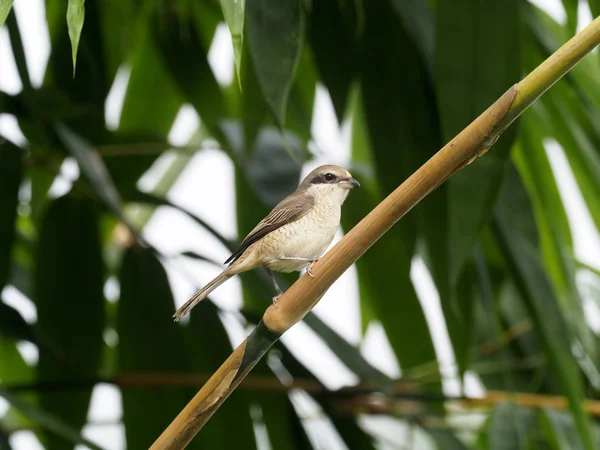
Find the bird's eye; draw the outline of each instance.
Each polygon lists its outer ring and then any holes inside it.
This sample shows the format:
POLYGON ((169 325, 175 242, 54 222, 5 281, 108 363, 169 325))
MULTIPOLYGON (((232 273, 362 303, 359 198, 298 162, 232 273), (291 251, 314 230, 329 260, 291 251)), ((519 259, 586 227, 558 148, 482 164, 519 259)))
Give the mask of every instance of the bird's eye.
POLYGON ((335 179, 335 175, 331 173, 327 173, 326 175, 325 173, 325 180, 328 181, 333 181, 335 179))

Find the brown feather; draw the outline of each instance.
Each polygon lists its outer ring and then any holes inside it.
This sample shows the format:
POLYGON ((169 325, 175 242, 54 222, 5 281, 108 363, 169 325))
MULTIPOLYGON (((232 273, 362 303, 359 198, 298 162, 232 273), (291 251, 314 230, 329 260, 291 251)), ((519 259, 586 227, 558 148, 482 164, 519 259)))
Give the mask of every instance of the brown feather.
POLYGON ((303 190, 299 190, 284 199, 277 205, 273 209, 246 237, 235 252, 224 262, 224 264, 233 263, 239 258, 248 247, 273 231, 283 226, 299 219, 309 212, 314 204, 314 198, 303 190))

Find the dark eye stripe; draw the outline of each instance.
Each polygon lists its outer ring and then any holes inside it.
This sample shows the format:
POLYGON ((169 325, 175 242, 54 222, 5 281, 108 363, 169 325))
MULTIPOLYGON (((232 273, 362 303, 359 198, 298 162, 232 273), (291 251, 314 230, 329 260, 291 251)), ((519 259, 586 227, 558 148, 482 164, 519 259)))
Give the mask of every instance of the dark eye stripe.
POLYGON ((318 175, 311 180, 311 184, 330 184, 336 182, 337 178, 335 175, 328 173, 324 174, 318 175), (333 178, 329 179, 327 179, 327 175, 333 175, 333 178))

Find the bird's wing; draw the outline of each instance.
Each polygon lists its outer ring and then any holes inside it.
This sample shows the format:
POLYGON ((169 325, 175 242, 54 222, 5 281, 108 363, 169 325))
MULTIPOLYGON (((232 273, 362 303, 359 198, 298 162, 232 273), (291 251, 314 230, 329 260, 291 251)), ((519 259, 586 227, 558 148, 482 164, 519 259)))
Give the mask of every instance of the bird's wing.
POLYGON ((309 212, 314 203, 314 197, 305 193, 294 193, 284 199, 247 235, 238 248, 223 264, 234 263, 249 246, 273 231, 287 224, 295 221, 299 219, 309 212))

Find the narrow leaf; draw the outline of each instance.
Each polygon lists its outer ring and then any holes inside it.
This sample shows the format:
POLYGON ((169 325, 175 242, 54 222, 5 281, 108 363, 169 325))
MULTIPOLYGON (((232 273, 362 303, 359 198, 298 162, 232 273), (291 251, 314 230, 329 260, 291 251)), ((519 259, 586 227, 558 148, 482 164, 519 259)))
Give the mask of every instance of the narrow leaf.
MULTIPOLYGON (((436 55, 435 60, 436 86, 444 141, 451 139, 492 103, 514 83, 518 81, 520 76, 519 55, 519 0, 499 2, 491 0, 442 0, 437 3, 436 55)), ((464 263, 471 253, 472 246, 481 228, 489 219, 504 173, 505 163, 515 132, 514 124, 502 136, 489 152, 456 174, 448 181, 449 203, 449 262, 451 287, 457 283, 464 263)))
POLYGON ((555 288, 560 307, 568 325, 583 347, 586 355, 580 359, 581 367, 595 389, 600 389, 600 376, 595 362, 598 361, 595 335, 586 323, 583 302, 576 283, 575 255, 571 237, 571 232, 567 218, 543 143, 541 123, 534 113, 539 109, 533 107, 531 113, 524 118, 519 143, 514 150, 514 159, 531 197, 540 233, 541 244, 549 276, 555 288))
POLYGON ((10 12, 12 6, 13 0, 0 0, 0 28, 5 22, 7 17, 10 12))
POLYGON ((208 130, 218 138, 220 133, 216 127, 219 121, 227 116, 227 107, 221 88, 217 82, 207 59, 208 49, 201 41, 201 35, 196 21, 192 20, 183 21, 181 18, 170 16, 170 20, 165 23, 163 15, 156 12, 150 30, 151 37, 164 62, 170 76, 186 100, 194 106, 208 130))
POLYGON ((435 30, 434 15, 430 4, 425 0, 393 0, 393 4, 402 21, 404 27, 408 32, 420 51, 423 58, 426 62, 429 72, 433 73, 435 42, 435 30))
POLYGON ((357 9, 358 3, 350 0, 321 0, 314 3, 311 11, 309 33, 311 45, 322 80, 329 92, 339 123, 344 119, 352 79, 357 76, 359 68, 359 52, 358 47, 359 31, 359 14, 363 13, 357 9))
POLYGON ((245 0, 220 0, 220 2, 224 17, 229 29, 231 36, 233 48, 235 65, 238 81, 240 81, 243 44, 244 16, 245 0))
POLYGON ((38 343, 34 331, 17 310, 10 306, 0 301, 0 334, 8 338, 15 340, 25 340, 36 344, 38 343))
MULTIPOLYGON (((183 329, 171 320, 175 306, 165 270, 151 250, 133 246, 126 251, 120 270, 119 277, 121 289, 116 330, 119 336, 119 341, 117 363, 119 372, 137 373, 185 372, 189 366, 186 354, 186 348, 183 329)), ((160 430, 164 429, 185 405, 187 398, 185 389, 180 388, 156 390, 134 389, 122 388, 123 416, 127 448, 149 448, 156 438, 160 430)))
POLYGON ((508 266, 521 294, 531 318, 535 325, 536 332, 545 349, 554 376, 563 393, 569 401, 569 405, 585 448, 590 449, 594 448, 589 420, 582 408, 583 389, 578 367, 570 350, 573 340, 571 335, 558 307, 558 302, 544 268, 540 260, 535 222, 529 200, 516 171, 513 169, 508 172, 508 176, 494 213, 494 228, 508 266))
MULTIPOLYGON (((91 202, 68 195, 57 199, 50 205, 43 222, 36 259, 34 296, 38 314, 38 328, 41 336, 50 343, 50 347, 42 346, 39 350, 38 376, 40 380, 73 379, 95 377, 99 368, 103 341, 102 334, 104 326, 103 266, 96 215, 91 202)), ((91 394, 91 388, 68 392, 40 392, 40 403, 45 410, 56 415, 76 429, 80 429, 85 422, 91 394)), ((65 449, 65 441, 47 435, 47 449, 65 449)))
POLYGON ((562 4, 566 13, 567 18, 566 27, 568 31, 573 36, 576 32, 578 20, 578 8, 579 0, 562 0, 562 4))
POLYGON ((0 137, 0 180, 3 180, 0 184, 0 216, 0 292, 5 284, 9 275, 11 260, 11 251, 15 235, 14 230, 17 213, 18 197, 18 193, 23 173, 23 151, 18 147, 8 141, 1 141, 3 137, 0 137))
POLYGON ((295 73, 300 53, 304 32, 304 15, 301 0, 255 0, 248 3, 246 7, 247 35, 260 86, 266 102, 274 115, 279 126, 283 128, 288 95, 295 73))
POLYGON ((73 73, 73 78, 75 75, 77 55, 81 32, 83 27, 85 14, 85 5, 84 7, 85 0, 69 0, 68 2, 66 19, 67 21, 69 37, 71 42, 72 51, 73 73))
POLYGON ((85 140, 70 129, 62 125, 57 125, 56 130, 59 137, 62 141, 64 145, 77 161, 82 171, 94 189, 99 198, 105 203, 107 207, 116 217, 125 222, 121 209, 121 201, 119 195, 103 162, 96 150, 91 147, 85 140))
MULTIPOLYGON (((396 227, 381 237, 356 263, 358 273, 361 307, 363 311, 368 310, 371 317, 381 321, 391 345, 402 368, 407 369, 436 358, 431 338, 424 314, 410 278, 410 271, 412 252, 411 246, 402 241, 408 235, 407 227, 396 227)), ((369 130, 371 139, 366 136, 367 125, 364 116, 370 112, 380 118, 373 102, 370 110, 363 110, 361 100, 366 101, 368 94, 363 93, 362 97, 356 96, 353 108, 353 159, 362 165, 370 164, 375 152, 379 152, 380 166, 376 166, 379 174, 380 167, 384 170, 385 178, 380 184, 386 188, 392 185, 394 176, 391 171, 383 168, 383 158, 390 157, 396 167, 400 167, 402 158, 396 150, 392 156, 384 146, 387 133, 389 141, 394 141, 399 136, 388 130, 377 141, 379 148, 369 145, 373 138, 373 131, 369 130)), ((355 170, 354 175, 360 180, 362 187, 351 195, 346 201, 342 215, 342 228, 347 231, 373 209, 381 195, 377 179, 363 172, 362 178, 355 170)), ((368 77, 369 90, 375 97, 368 101, 375 102, 383 96, 383 87, 377 88, 374 78, 368 77)), ((381 130, 371 125, 372 129, 381 130)))

